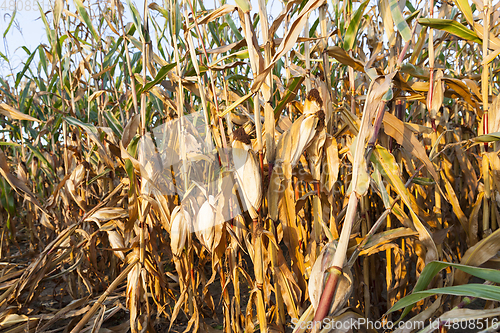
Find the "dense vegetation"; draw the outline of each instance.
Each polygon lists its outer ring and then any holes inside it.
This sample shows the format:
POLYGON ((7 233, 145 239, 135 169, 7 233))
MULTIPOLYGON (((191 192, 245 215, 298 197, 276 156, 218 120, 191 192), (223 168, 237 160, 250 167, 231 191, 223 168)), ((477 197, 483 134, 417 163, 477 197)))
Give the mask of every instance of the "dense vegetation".
POLYGON ((406 322, 427 321, 426 333, 432 330, 429 319, 443 331, 458 319, 478 319, 493 332, 500 312, 499 268, 500 140, 499 92, 500 4, 490 0, 423 2, 388 0, 369 2, 304 0, 283 2, 281 13, 270 22, 265 1, 259 0, 257 14, 252 15, 247 0, 216 4, 216 9, 206 11, 204 2, 146 2, 142 16, 132 3, 55 0, 50 11, 40 11, 49 42, 36 47, 14 74, 1 78, 0 207, 0 330, 7 332, 150 332, 174 331, 274 332, 309 332, 311 320, 334 319, 340 323, 361 318, 389 323, 403 316, 406 322))

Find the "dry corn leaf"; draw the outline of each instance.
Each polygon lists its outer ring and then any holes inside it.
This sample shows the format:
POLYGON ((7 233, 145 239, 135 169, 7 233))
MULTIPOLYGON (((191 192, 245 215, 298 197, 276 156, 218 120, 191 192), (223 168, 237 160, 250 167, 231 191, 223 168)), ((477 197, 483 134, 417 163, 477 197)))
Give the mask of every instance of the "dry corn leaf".
POLYGON ((0 149, 0 173, 7 181, 16 192, 21 191, 26 199, 31 202, 37 207, 44 213, 49 216, 51 216, 41 205, 38 200, 35 196, 27 187, 23 182, 10 173, 10 172, 4 152, 0 149))
POLYGON ((418 158, 426 167, 429 172, 432 176, 436 183, 439 184, 439 177, 425 150, 423 146, 403 122, 393 115, 388 112, 384 114, 383 123, 384 121, 384 130, 386 134, 392 137, 410 153, 418 158))
POLYGON ((22 120, 35 121, 39 123, 41 123, 41 121, 35 118, 21 112, 9 105, 5 103, 0 103, 0 114, 1 114, 11 119, 22 120))
POLYGON ((99 209, 85 219, 87 221, 104 222, 117 219, 127 218, 128 216, 128 211, 120 207, 106 207, 99 209))
POLYGON ((410 211, 412 218, 414 228, 419 232, 419 239, 426 247, 427 252, 426 253, 425 262, 427 263, 438 259, 438 252, 435 244, 429 232, 419 219, 413 208, 415 199, 404 185, 401 179, 399 172, 398 165, 395 161, 394 156, 381 146, 377 146, 375 149, 371 159, 375 166, 386 179, 389 180, 395 191, 400 195, 402 200, 410 211))
POLYGON ((328 54, 344 65, 347 65, 351 67, 356 71, 365 72, 364 66, 365 67, 364 63, 358 60, 351 57, 345 50, 338 46, 332 46, 327 49, 328 54))
POLYGON ((469 217, 468 224, 468 244, 471 246, 477 243, 478 239, 478 222, 480 209, 484 199, 485 200, 486 200, 485 195, 484 197, 485 192, 479 192, 476 201, 473 205, 472 207, 472 211, 469 217))
POLYGON ((432 95, 428 94, 427 101, 427 107, 430 113, 431 119, 436 119, 439 110, 443 102, 444 96, 444 82, 442 81, 443 75, 443 71, 438 69, 434 77, 434 86, 432 95))
MULTIPOLYGON (((466 265, 475 266, 477 267, 484 263, 496 255, 500 249, 500 229, 498 229, 487 237, 481 240, 467 250, 459 263, 466 265)), ((460 270, 456 270, 454 276, 454 285, 461 285, 467 283, 470 275, 460 270)))
POLYGON ((326 166, 324 171, 328 170, 328 173, 324 172, 323 173, 328 179, 322 182, 326 184, 328 191, 332 191, 333 187, 337 180, 339 174, 340 162, 338 154, 338 144, 335 138, 327 134, 324 146, 325 152, 325 158, 324 162, 326 166))
POLYGON ((452 186, 447 178, 444 174, 442 170, 441 172, 441 176, 444 182, 448 201, 452 204, 453 211, 459 220, 462 227, 466 233, 470 232, 468 227, 469 223, 467 218, 463 212, 460 206, 460 203, 456 194, 452 186))

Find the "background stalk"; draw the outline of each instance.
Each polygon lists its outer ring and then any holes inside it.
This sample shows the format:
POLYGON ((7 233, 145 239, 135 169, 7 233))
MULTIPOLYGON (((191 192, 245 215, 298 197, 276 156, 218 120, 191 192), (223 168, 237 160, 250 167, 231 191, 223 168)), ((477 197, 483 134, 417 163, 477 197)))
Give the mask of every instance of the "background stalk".
MULTIPOLYGON (((483 66, 481 76, 481 87, 483 106, 483 133, 488 135, 489 131, 489 63, 484 63, 484 59, 488 58, 489 35, 490 17, 491 0, 485 0, 483 10, 484 19, 482 55, 483 57, 483 66)), ((488 144, 484 143, 484 150, 482 162, 482 168, 484 183, 485 195, 483 199, 483 219, 482 228, 484 234, 488 234, 490 227, 490 210, 489 206, 491 198, 491 187, 488 158, 486 154, 488 153, 488 144)))

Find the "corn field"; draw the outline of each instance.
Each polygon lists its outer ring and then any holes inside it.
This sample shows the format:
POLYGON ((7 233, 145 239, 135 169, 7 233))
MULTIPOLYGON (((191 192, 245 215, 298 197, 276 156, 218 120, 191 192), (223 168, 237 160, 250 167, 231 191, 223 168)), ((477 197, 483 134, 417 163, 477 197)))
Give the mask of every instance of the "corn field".
MULTIPOLYGON (((192 0, 145 1, 143 9, 128 1, 53 0, 49 11, 39 10, 48 39, 26 53, 25 61, 0 78, 0 332, 19 332, 359 332, 498 332, 500 309, 500 138, 500 3, 491 0, 357 1, 293 0, 278 2, 240 0, 210 4, 192 0), (379 323, 359 328, 344 325, 354 321, 379 323)), ((0 54, 4 62, 10 64, 9 55, 0 54)), ((16 18, 14 13, 3 38, 16 18)))

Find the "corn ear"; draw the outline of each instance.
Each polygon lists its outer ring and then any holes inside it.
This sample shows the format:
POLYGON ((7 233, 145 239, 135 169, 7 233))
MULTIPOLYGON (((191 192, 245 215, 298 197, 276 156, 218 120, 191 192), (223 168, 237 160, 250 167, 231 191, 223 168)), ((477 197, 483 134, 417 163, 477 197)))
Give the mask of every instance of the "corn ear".
POLYGON ((186 209, 182 206, 176 206, 172 213, 172 222, 170 232, 171 243, 170 244, 172 252, 175 256, 180 256, 183 250, 186 243, 190 224, 191 224, 191 219, 186 209))
POLYGON ((197 220, 197 227, 196 234, 201 243, 211 252, 215 236, 215 221, 216 223, 215 214, 215 198, 211 195, 209 195, 208 199, 204 202, 200 209, 198 213, 197 220))
POLYGON ((235 172, 238 183, 242 192, 246 207, 248 210, 252 219, 256 219, 258 215, 257 212, 261 206, 262 196, 262 182, 258 160, 249 143, 249 139, 246 139, 244 135, 244 131, 241 127, 232 134, 236 137, 232 144, 232 155, 235 168, 235 172))

